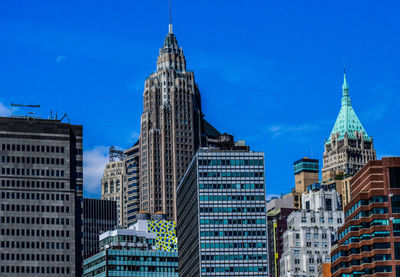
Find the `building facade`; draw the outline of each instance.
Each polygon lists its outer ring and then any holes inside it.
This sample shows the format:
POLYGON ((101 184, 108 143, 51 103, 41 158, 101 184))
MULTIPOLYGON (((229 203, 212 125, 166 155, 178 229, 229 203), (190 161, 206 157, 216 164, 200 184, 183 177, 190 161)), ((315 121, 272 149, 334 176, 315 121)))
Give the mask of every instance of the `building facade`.
POLYGON ((106 164, 101 182, 101 199, 106 200, 116 201, 117 205, 117 209, 118 225, 122 227, 128 227, 136 222, 136 216, 139 212, 140 205, 139 202, 139 142, 137 142, 131 147, 123 151, 121 150, 116 150, 115 147, 110 147, 109 158, 109 162, 106 164))
POLYGON ((83 257, 85 258, 98 252, 99 250, 99 235, 105 231, 117 228, 118 224, 116 202, 108 200, 92 199, 84 198, 83 205, 83 257))
POLYGON ((345 208, 345 223, 339 230, 339 236, 338 247, 331 252, 333 276, 400 276, 400 157, 393 157, 375 161, 371 161, 352 178, 351 185, 352 200, 345 208))
POLYGON ((96 254, 84 260, 84 277, 128 276, 165 277, 178 277, 178 257, 177 252, 157 251, 155 246, 156 234, 130 229, 114 229, 106 232, 100 235, 99 239, 100 251, 96 254))
POLYGON ((309 186, 308 191, 302 194, 302 211, 291 212, 287 220, 287 229, 283 236, 283 253, 280 262, 280 276, 317 277, 319 264, 330 262, 331 243, 337 239, 337 230, 343 223, 344 217, 339 205, 339 195, 333 187, 319 186, 315 184, 314 186, 309 186))
POLYGON ((267 247, 268 251, 268 261, 269 277, 278 277, 280 273, 280 264, 279 262, 282 255, 283 249, 283 235, 287 228, 287 217, 294 211, 295 211, 293 203, 293 196, 287 195, 280 198, 270 200, 267 204, 267 225, 268 231, 267 233, 268 243, 267 247))
POLYGON ((233 145, 231 149, 221 150, 205 148, 200 148, 193 159, 185 175, 178 188, 178 222, 177 226, 179 257, 179 274, 185 276, 268 276, 266 221, 266 210, 264 172, 264 154, 260 152, 252 152, 242 145, 236 149, 233 145))
POLYGON ((294 202, 294 207, 297 209, 301 209, 302 201, 301 197, 303 192, 307 191, 308 186, 319 181, 319 160, 315 159, 304 158, 294 162, 295 187, 291 194, 292 194, 294 202))
POLYGON ((129 227, 134 230, 152 233, 156 235, 155 245, 155 249, 161 251, 173 252, 177 252, 178 248, 176 232, 176 222, 174 221, 166 220, 164 214, 157 214, 153 215, 142 213, 138 214, 136 223, 129 227))
POLYGON ((296 192, 297 191, 302 193, 306 191, 307 191, 308 186, 318 182, 319 180, 319 160, 315 159, 304 158, 294 162, 295 185, 296 192))
POLYGON ((82 126, 63 123, 59 120, 50 120, 31 118, 12 118, 0 117, 0 124, 0 204, 0 276, 81 276, 82 258, 82 203, 83 199, 82 148, 82 126))
POLYGON ((124 220, 125 226, 130 226, 136 222, 136 217, 140 210, 139 195, 139 141, 130 148, 124 151, 126 172, 127 178, 126 183, 127 181, 126 191, 123 196, 124 201, 123 205, 124 209, 124 220))
POLYGON ((124 159, 112 161, 106 164, 101 182, 101 199, 104 200, 116 201, 117 211, 118 225, 122 227, 127 227, 126 216, 126 209, 127 203, 126 199, 127 197, 126 193, 128 185, 128 176, 126 172, 126 168, 124 159))
MULTIPOLYGON (((350 181, 350 177, 359 171, 368 161, 376 159, 376 154, 373 143, 372 137, 368 135, 356 114, 352 106, 349 94, 349 88, 346 79, 346 75, 344 75, 344 82, 342 88, 343 93, 340 111, 333 128, 329 137, 325 142, 325 150, 323 156, 322 178, 324 182, 336 182, 337 190, 341 195, 349 194, 347 183, 350 181)), ((351 199, 351 195, 344 198, 346 204, 351 199)))
POLYGON ((193 72, 186 70, 186 60, 182 49, 179 45, 170 25, 169 31, 159 52, 159 56, 157 60, 157 71, 151 74, 146 80, 143 95, 143 112, 141 118, 140 145, 140 210, 151 213, 162 212, 171 220, 176 220, 176 188, 201 141, 201 129, 202 119, 200 93, 193 72))

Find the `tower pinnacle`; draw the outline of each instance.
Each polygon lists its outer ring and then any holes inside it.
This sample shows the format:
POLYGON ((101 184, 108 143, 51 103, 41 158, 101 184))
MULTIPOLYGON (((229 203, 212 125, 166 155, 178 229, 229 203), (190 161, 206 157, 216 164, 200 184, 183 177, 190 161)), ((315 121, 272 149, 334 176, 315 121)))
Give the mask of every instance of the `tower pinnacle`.
POLYGON ((346 105, 350 106, 351 104, 351 102, 349 94, 349 88, 347 83, 346 76, 345 67, 344 69, 344 79, 342 87, 342 95, 343 93, 342 100, 342 105, 346 105))
POLYGON ((345 96, 346 91, 347 93, 346 97, 347 95, 348 97, 348 92, 349 88, 346 80, 346 72, 344 67, 344 80, 342 88, 343 92, 343 96, 345 96))
POLYGON ((173 33, 172 20, 172 11, 171 4, 171 0, 169 0, 169 33, 171 34, 173 33))

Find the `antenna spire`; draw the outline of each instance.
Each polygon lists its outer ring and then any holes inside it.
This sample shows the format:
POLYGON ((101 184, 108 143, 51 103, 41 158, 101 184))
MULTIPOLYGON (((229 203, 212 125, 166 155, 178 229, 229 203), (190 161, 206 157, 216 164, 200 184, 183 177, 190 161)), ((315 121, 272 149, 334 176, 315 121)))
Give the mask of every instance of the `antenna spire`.
POLYGON ((169 0, 169 33, 173 34, 171 33, 173 33, 172 22, 172 11, 171 4, 171 0, 169 0))

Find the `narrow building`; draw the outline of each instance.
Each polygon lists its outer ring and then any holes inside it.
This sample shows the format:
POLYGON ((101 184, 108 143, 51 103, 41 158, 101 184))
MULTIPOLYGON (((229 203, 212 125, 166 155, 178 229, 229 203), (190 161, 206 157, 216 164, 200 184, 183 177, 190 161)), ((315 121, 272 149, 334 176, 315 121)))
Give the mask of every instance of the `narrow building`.
POLYGON ((117 160, 111 160, 106 164, 101 182, 101 199, 106 200, 115 201, 117 206, 117 211, 118 225, 122 227, 127 227, 126 216, 126 212, 127 200, 126 202, 127 195, 126 195, 128 184, 127 180, 128 178, 126 171, 127 170, 123 156, 117 160))
POLYGON ((116 201, 95 199, 84 198, 83 207, 83 257, 85 258, 98 252, 99 250, 99 235, 104 232, 116 228, 118 225, 117 213, 116 206, 116 201))
POLYGON ((118 225, 125 228, 135 223, 136 221, 136 216, 139 212, 140 205, 139 202, 139 142, 136 142, 133 146, 123 151, 115 149, 115 147, 110 147, 109 154, 109 162, 106 164, 101 182, 101 199, 115 201, 117 205, 117 211, 118 225))
POLYGON ((295 187, 290 194, 293 196, 293 204, 295 209, 301 209, 302 203, 302 198, 301 200, 302 193, 307 191, 308 186, 312 185, 313 183, 317 183, 319 180, 319 161, 316 159, 312 159, 305 157, 305 158, 295 161, 293 166, 294 170, 295 180, 295 187))
POLYGON ((339 230, 339 236, 338 247, 333 250, 331 254, 333 276, 400 276, 400 157, 388 157, 381 160, 370 161, 354 176, 351 182, 351 193, 353 198, 345 208, 345 223, 339 230))
POLYGON ((0 117, 0 224, 0 276, 81 276, 82 260, 82 203, 83 199, 82 148, 82 126, 63 123, 59 120, 47 119, 39 119, 30 117, 20 118, 14 118, 0 117))
POLYGON ((133 146, 128 149, 124 151, 125 158, 126 176, 127 174, 126 183, 126 190, 123 196, 124 216, 124 226, 129 226, 135 223, 137 219, 136 218, 140 210, 140 205, 139 201, 140 197, 139 190, 139 140, 133 146))
POLYGON ((179 274, 183 276, 268 276, 266 210, 264 172, 264 154, 260 152, 253 152, 242 142, 233 143, 233 137, 223 134, 218 149, 202 148, 198 150, 178 187, 178 215, 177 228, 179 256, 179 274))
POLYGON ((269 277, 278 277, 280 273, 280 259, 282 255, 283 251, 283 235, 287 229, 287 218, 292 212, 298 210, 294 208, 293 201, 293 195, 286 195, 279 198, 271 199, 267 204, 267 225, 268 231, 267 235, 268 239, 268 243, 267 247, 268 251, 269 267, 269 277))

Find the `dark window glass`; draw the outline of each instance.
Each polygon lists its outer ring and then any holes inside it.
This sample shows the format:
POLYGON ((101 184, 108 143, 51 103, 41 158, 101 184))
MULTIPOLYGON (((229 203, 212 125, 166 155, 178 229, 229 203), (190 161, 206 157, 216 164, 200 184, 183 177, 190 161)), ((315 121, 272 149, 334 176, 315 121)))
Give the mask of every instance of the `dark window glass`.
POLYGON ((400 213, 400 195, 395 195, 391 197, 392 211, 392 213, 400 213))
POLYGON ((390 187, 393 188, 400 188, 400 167, 390 167, 389 169, 390 187))
POLYGON ((326 210, 331 211, 332 209, 332 199, 326 199, 326 210))
POLYGON ((396 260, 400 260, 400 242, 394 242, 394 246, 395 258, 396 260))

